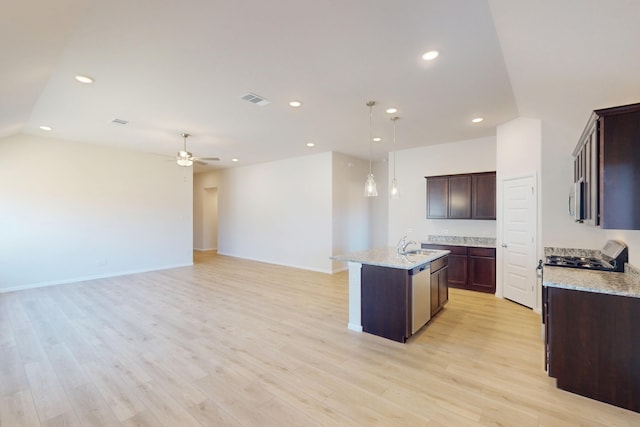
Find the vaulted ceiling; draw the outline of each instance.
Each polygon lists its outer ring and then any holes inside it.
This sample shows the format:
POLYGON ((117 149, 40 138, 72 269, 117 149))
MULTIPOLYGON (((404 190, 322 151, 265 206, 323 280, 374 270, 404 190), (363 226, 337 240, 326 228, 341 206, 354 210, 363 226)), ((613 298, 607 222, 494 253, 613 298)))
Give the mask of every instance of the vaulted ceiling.
POLYGON ((22 0, 4 5, 0 20, 0 138, 21 133, 172 155, 182 146, 181 132, 192 133, 188 148, 198 156, 220 156, 219 168, 232 166, 231 157, 248 164, 326 151, 337 151, 364 158, 369 157, 369 100, 376 101, 373 118, 374 134, 384 139, 374 145, 374 158, 380 159, 393 149, 391 116, 385 108, 398 107, 397 138, 398 149, 494 135, 496 126, 521 115, 559 121, 570 130, 586 121, 590 109, 640 101, 640 57, 637 46, 640 36, 640 0, 540 0, 536 1, 504 0, 233 0, 136 1, 58 0, 22 0), (241 99, 250 92, 271 101, 262 107, 241 99), (73 78, 84 74, 96 80, 90 85, 82 85, 73 78), (438 49, 439 58, 424 62, 422 53, 438 49), (297 109, 287 105, 291 99, 304 103, 297 109), (125 125, 112 123, 115 118, 129 122, 125 125), (470 122, 474 117, 484 117, 480 124, 470 122), (42 124, 54 128, 48 132, 39 129, 42 124))

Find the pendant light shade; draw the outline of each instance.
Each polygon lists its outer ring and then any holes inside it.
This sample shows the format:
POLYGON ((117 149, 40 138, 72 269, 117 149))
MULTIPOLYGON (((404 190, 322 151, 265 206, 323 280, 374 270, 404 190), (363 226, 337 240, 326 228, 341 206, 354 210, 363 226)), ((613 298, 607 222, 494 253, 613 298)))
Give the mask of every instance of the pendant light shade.
POLYGON ((378 196, 376 184, 374 176, 372 172, 372 151, 373 143, 372 120, 372 116, 373 106, 375 105, 375 101, 370 101, 366 104, 369 108, 369 126, 370 134, 369 132, 370 155, 370 169, 365 184, 364 193, 365 197, 376 197, 378 196))
POLYGON ((396 141, 396 122, 400 118, 396 116, 391 118, 393 125, 393 145, 394 149, 393 154, 393 177, 390 188, 389 195, 390 199, 398 199, 400 195, 399 196, 399 191, 396 178, 396 152, 397 148, 396 141))

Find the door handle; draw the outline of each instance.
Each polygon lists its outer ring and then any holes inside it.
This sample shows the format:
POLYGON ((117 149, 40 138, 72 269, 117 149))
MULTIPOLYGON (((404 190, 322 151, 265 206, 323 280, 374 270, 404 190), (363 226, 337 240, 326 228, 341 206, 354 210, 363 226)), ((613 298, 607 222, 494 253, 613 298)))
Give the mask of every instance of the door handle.
POLYGON ((503 243, 501 246, 504 248, 507 248, 507 244, 503 243))

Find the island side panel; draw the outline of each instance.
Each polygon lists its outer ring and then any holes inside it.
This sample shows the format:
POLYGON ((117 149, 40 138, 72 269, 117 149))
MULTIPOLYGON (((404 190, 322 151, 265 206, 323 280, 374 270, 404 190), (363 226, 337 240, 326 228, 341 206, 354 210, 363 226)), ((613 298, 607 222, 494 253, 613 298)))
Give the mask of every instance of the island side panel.
POLYGON ((411 306, 409 276, 407 270, 370 265, 365 264, 362 268, 361 282, 362 320, 363 331, 404 343, 411 334, 411 306))
POLYGON ((361 320, 361 274, 362 264, 355 262, 348 262, 349 278, 349 310, 348 329, 359 332, 363 331, 361 320))

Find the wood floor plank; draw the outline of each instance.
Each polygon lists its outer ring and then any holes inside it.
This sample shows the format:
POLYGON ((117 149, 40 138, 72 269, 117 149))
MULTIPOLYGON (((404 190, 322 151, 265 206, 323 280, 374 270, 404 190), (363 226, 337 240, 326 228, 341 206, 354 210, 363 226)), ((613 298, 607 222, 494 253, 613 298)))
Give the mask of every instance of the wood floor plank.
POLYGON ((489 295, 451 288, 449 304, 424 328, 404 344, 347 329, 348 309, 348 273, 330 275, 222 256, 209 252, 196 252, 193 266, 4 294, 0 294, 0 426, 82 425, 87 426, 247 426, 292 425, 349 426, 372 425, 399 426, 640 426, 640 414, 558 390, 543 368, 544 345, 540 336, 540 316, 524 307, 489 295))
POLYGON ((6 394, 0 395, 0 426, 15 427, 24 427, 39 426, 40 424, 37 412, 34 405, 33 398, 29 390, 18 391, 12 394, 6 394))
POLYGON ((72 412, 72 409, 54 371, 47 361, 43 362, 39 362, 29 363, 24 366, 28 380, 31 393, 40 419, 42 423, 53 421, 57 419, 62 415, 72 412))

